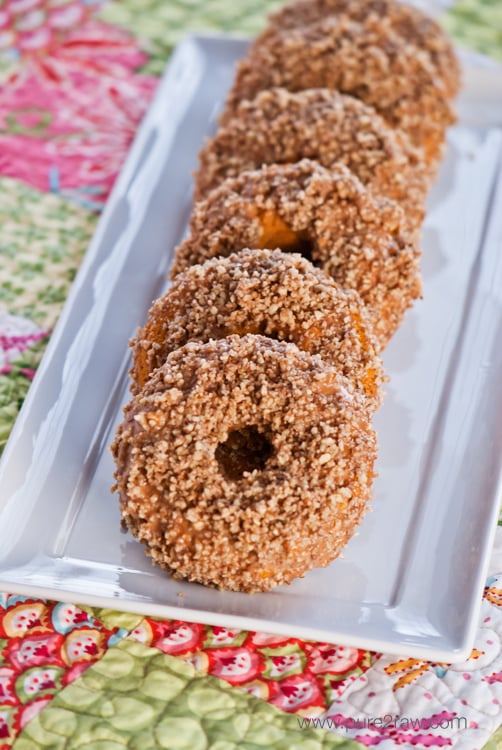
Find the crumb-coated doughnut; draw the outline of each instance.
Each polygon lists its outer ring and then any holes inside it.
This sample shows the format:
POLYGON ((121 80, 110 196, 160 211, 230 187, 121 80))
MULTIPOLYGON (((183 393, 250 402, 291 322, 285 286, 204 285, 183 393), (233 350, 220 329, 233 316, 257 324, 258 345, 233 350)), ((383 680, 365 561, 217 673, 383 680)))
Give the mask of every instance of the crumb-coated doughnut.
POLYGON ((227 177, 237 175, 244 170, 257 168, 263 164, 296 162, 303 158, 310 158, 329 168, 336 162, 342 162, 364 183, 374 188, 374 192, 397 201, 404 208, 411 228, 418 231, 424 216, 424 207, 429 185, 429 175, 417 152, 403 135, 389 127, 373 108, 352 97, 324 89, 315 89, 292 93, 280 88, 262 91, 254 100, 242 102, 236 110, 236 117, 221 127, 200 152, 200 167, 195 179, 195 196, 197 200, 227 177))
POLYGON ((238 105, 242 100, 251 99, 261 90, 279 86, 295 91, 318 87, 324 87, 350 94, 373 106, 392 127, 403 129, 414 145, 422 149, 427 163, 436 166, 442 154, 446 128, 454 122, 454 114, 448 96, 427 55, 395 33, 386 19, 372 16, 363 24, 352 20, 347 16, 332 15, 305 27, 271 31, 265 40, 253 44, 249 53, 238 65, 235 80, 226 104, 223 121, 235 115, 238 105))
POLYGON ((380 348, 384 347, 400 323, 406 310, 421 291, 419 264, 421 254, 408 236, 402 210, 395 202, 376 197, 342 164, 334 164, 329 171, 308 159, 295 164, 269 165, 225 181, 194 207, 190 223, 191 234, 177 249, 172 275, 195 263, 201 263, 209 257, 225 256, 244 248, 280 248, 287 251, 299 251, 343 287, 357 291, 370 310, 380 348))
POLYGON ((123 522, 144 546, 154 562, 182 578, 225 589, 244 591, 264 591, 304 575, 310 568, 329 565, 351 537, 371 498, 376 437, 369 421, 366 402, 351 390, 347 380, 319 357, 299 350, 295 345, 255 335, 229 337, 203 344, 192 342, 171 353, 137 396, 127 405, 112 448, 116 464, 115 477, 123 522))
POLYGON ((299 255, 267 250, 245 250, 225 258, 213 258, 200 265, 195 265, 178 275, 170 289, 153 304, 146 323, 132 342, 133 358, 131 391, 139 392, 155 369, 163 364, 170 352, 191 341, 206 341, 231 335, 260 334, 279 340, 295 343, 301 350, 320 355, 327 364, 337 367, 367 398, 372 409, 377 409, 381 400, 380 389, 382 371, 371 323, 361 299, 357 293, 343 289, 299 255))
POLYGON ((427 53, 437 74, 444 85, 447 94, 451 99, 458 93, 460 86, 460 67, 451 41, 439 23, 419 9, 408 4, 394 0, 293 0, 271 15, 266 29, 254 42, 258 45, 269 35, 270 31, 290 29, 307 25, 333 14, 346 14, 355 21, 364 22, 370 16, 385 17, 394 32, 427 53))

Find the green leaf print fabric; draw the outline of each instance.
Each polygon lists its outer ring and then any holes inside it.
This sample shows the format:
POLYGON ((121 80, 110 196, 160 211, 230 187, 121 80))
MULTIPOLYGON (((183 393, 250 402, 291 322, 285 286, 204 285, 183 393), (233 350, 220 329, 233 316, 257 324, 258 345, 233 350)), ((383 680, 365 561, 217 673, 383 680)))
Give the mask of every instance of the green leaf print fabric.
POLYGON ((447 14, 442 17, 442 23, 446 29, 461 46, 475 50, 483 54, 502 60, 502 2, 498 0, 458 0, 447 14))
POLYGON ((13 179, 0 178, 0 303, 0 307, 11 313, 29 318, 43 329, 52 329, 57 319, 96 226, 97 215, 61 197, 32 189, 13 179))
MULTIPOLYGON (((203 3, 193 0, 126 0, 126 2, 110 2, 105 4, 100 16, 112 24, 131 30, 139 40, 149 59, 142 70, 160 76, 165 66, 165 62, 174 47, 187 31, 214 31, 253 36, 263 28, 267 14, 284 4, 277 0, 242 0, 238 3, 230 3, 226 0, 207 0, 203 3)), ((442 24, 460 45, 502 60, 502 0, 457 0, 441 18, 442 24)))
POLYGON ((13 745, 13 750, 32 750, 36 747, 51 750, 168 750, 262 750, 267 747, 276 750, 325 750, 336 747, 340 750, 357 750, 359 745, 338 735, 314 728, 301 729, 298 716, 284 713, 252 696, 238 691, 216 677, 198 677, 193 666, 131 639, 125 639, 108 650, 101 660, 92 666, 75 682, 60 692, 45 709, 28 724, 13 745))
POLYGON ((148 54, 149 60, 141 71, 160 76, 165 68, 165 63, 174 47, 188 31, 194 32, 198 31, 239 34, 251 37, 259 32, 265 24, 266 15, 282 5, 281 0, 241 0, 237 3, 231 3, 226 0, 207 0, 203 3, 193 0, 127 0, 127 2, 108 2, 103 7, 99 17, 112 24, 131 30, 139 40, 143 50, 148 54))
POLYGON ((25 319, 34 325, 22 342, 19 329, 11 338, 15 354, 4 363, 1 356, 4 347, 9 348, 9 341, 3 338, 0 353, 0 455, 6 442, 42 357, 51 332, 56 322, 96 225, 97 215, 61 197, 37 191, 15 180, 2 177, 0 183, 0 314, 5 315, 0 324, 0 333, 8 338, 8 331, 5 327, 5 316, 16 316, 12 320, 25 319))

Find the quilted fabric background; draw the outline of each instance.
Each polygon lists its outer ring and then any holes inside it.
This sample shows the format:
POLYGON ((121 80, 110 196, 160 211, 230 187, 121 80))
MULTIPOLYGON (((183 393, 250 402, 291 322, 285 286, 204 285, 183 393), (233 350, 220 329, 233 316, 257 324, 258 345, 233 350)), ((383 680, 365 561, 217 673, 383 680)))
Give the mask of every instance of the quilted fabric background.
MULTIPOLYGON (((502 742, 502 690, 501 621, 502 587, 496 573, 502 569, 498 536, 475 647, 467 663, 453 667, 382 655, 345 647, 178 621, 165 621, 3 594, 0 598, 0 749, 81 748, 100 750, 139 748, 307 748, 374 746, 449 747, 472 750, 484 745, 493 750, 502 742)), ((0 448, 4 446, 109 193, 174 44, 189 30, 210 29, 240 34, 255 34, 278 2, 210 0, 118 0, 105 3, 74 0, 3 0, 0 4, 0 364, 0 448)), ((459 43, 502 59, 502 6, 499 0, 459 0, 442 19, 459 43)))

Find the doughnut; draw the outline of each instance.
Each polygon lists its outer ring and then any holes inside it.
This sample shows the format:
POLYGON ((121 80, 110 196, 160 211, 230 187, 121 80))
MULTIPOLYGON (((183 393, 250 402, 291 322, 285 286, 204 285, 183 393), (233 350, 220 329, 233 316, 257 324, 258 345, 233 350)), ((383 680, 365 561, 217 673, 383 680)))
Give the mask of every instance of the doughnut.
POLYGON ((342 161, 365 185, 370 185, 375 192, 398 202, 405 210, 411 230, 418 232, 424 217, 424 205, 429 186, 429 175, 418 154, 401 134, 391 129, 374 110, 355 98, 324 89, 313 89, 293 94, 281 88, 261 92, 254 100, 241 103, 236 111, 236 117, 220 127, 216 134, 200 152, 200 166, 195 183, 195 197, 198 201, 226 177, 238 175, 242 171, 259 167, 263 164, 296 162, 305 157, 312 159, 329 168, 336 162, 342 161))
POLYGON ((316 22, 327 16, 340 14, 347 15, 355 21, 364 23, 368 16, 385 18, 393 31, 405 40, 427 54, 437 75, 443 84, 448 97, 452 98, 458 93, 460 86, 460 67, 452 44, 448 36, 437 22, 417 8, 394 0, 298 0, 288 4, 270 16, 267 28, 255 42, 258 47, 269 35, 277 30, 283 31, 308 25, 316 22))
POLYGON ((383 348, 399 325, 406 310, 421 291, 419 265, 420 253, 407 235, 403 212, 394 202, 373 196, 343 164, 334 164, 329 171, 312 161, 304 160, 295 164, 269 165, 225 181, 194 207, 190 224, 191 234, 177 249, 172 276, 195 263, 200 263, 210 257, 225 256, 245 248, 278 247, 286 251, 299 251, 343 287, 357 291, 370 310, 379 347, 383 348))
POLYGON ((115 479, 123 523, 144 546, 154 562, 178 577, 227 590, 260 592, 302 576, 312 567, 326 566, 338 555, 354 531, 370 501, 375 455, 375 435, 370 425, 365 400, 358 397, 341 374, 318 357, 299 350, 295 345, 252 334, 206 342, 191 342, 172 353, 127 406, 111 449, 116 463, 115 479))
POLYGON ((147 322, 132 342, 133 358, 131 391, 139 392, 155 369, 162 365, 169 353, 192 341, 206 341, 234 334, 262 334, 268 337, 295 343, 303 351, 319 355, 326 363, 335 367, 366 395, 373 410, 380 405, 381 363, 376 353, 377 345, 368 316, 359 295, 342 289, 299 255, 274 250, 245 250, 225 258, 213 258, 200 265, 195 265, 178 275, 169 291, 154 303, 149 313, 147 322))
POLYGON ((238 105, 242 100, 251 99, 261 90, 280 86, 292 91, 324 87, 350 94, 373 106, 392 127, 402 129, 409 137, 413 145, 422 149, 426 161, 435 167, 441 158, 446 128, 455 120, 448 96, 427 55, 395 33, 387 20, 371 16, 363 24, 352 20, 348 17, 332 15, 304 27, 281 30, 270 30, 266 39, 255 42, 246 58, 238 65, 235 81, 227 100, 223 121, 235 115, 238 105))

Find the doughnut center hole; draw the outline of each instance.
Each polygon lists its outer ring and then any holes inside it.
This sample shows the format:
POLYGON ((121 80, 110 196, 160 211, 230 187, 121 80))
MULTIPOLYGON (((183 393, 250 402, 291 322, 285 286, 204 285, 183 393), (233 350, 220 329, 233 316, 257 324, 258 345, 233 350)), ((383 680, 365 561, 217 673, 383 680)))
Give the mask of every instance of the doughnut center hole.
POLYGON ((275 340, 280 341, 284 340, 284 336, 279 333, 275 328, 271 328, 269 320, 261 320, 258 324, 253 331, 248 332, 255 334, 262 335, 275 340))
POLYGON ((260 223, 262 231, 259 244, 261 249, 280 249, 285 252, 298 253, 314 264, 313 256, 314 244, 306 231, 295 231, 291 229, 275 211, 264 211, 260 217, 260 223))
POLYGON ((248 426, 230 432, 226 441, 219 444, 216 449, 215 456, 222 473, 227 480, 236 481, 242 478, 244 472, 260 471, 264 469, 267 462, 273 453, 273 446, 264 434, 255 426, 248 426))

